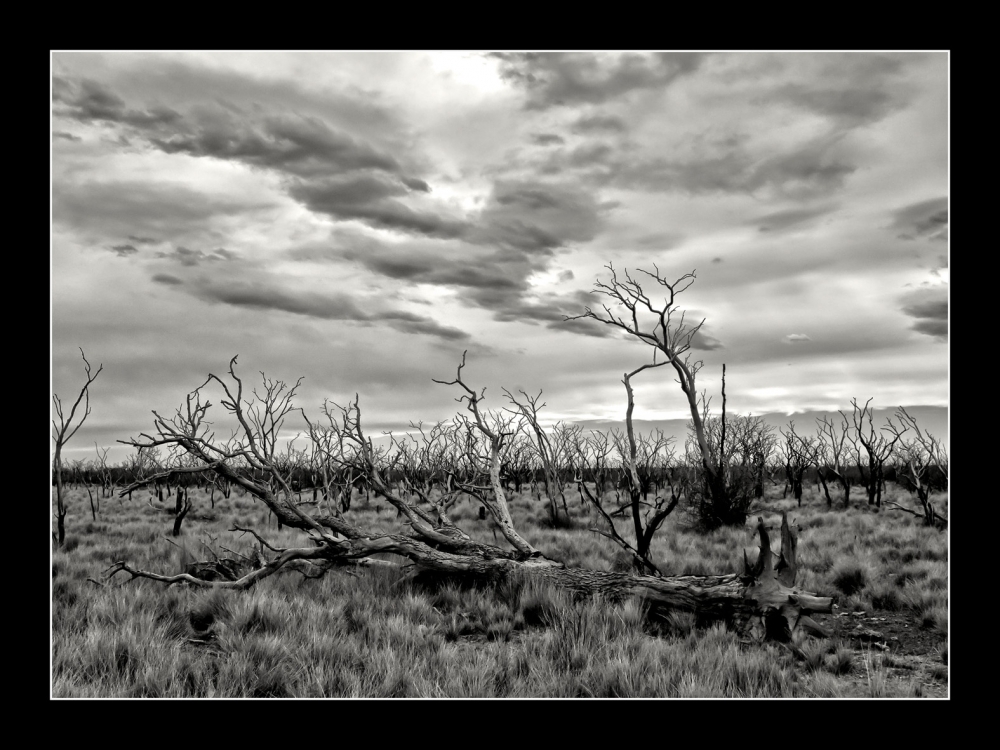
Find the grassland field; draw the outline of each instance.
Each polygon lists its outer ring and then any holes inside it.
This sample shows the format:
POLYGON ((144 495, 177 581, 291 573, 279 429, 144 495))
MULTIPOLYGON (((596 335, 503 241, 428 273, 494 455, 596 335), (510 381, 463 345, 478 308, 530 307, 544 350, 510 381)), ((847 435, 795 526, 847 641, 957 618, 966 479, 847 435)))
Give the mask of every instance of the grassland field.
MULTIPOLYGON (((98 519, 93 521, 85 489, 68 488, 67 539, 52 551, 51 693, 54 698, 224 697, 361 698, 564 698, 568 697, 725 698, 947 697, 948 693, 948 535, 903 512, 871 509, 859 497, 851 508, 829 508, 814 487, 807 487, 801 508, 772 485, 743 528, 724 528, 704 535, 689 528, 694 518, 678 508, 656 535, 651 555, 666 574, 719 574, 742 571, 744 550, 757 553, 756 516, 776 530, 783 510, 799 529, 797 585, 835 600, 834 614, 816 618, 835 633, 828 639, 797 636, 791 645, 746 643, 720 623, 703 626, 686 612, 655 618, 636 602, 575 601, 566 591, 526 578, 471 586, 458 581, 427 581, 405 569, 337 569, 316 580, 292 572, 269 577, 247 592, 211 590, 103 575, 117 559, 149 571, 173 575, 188 561, 250 553, 257 545, 250 536, 229 531, 233 524, 254 528, 276 546, 302 546, 304 536, 294 529, 279 529, 265 506, 248 495, 216 496, 213 509, 206 493, 191 489, 192 508, 178 538, 170 538, 172 500, 161 504, 142 490, 129 499, 103 498, 98 519)), ((617 546, 591 530, 598 518, 569 493, 572 528, 551 528, 545 505, 526 491, 509 502, 517 529, 540 551, 571 566, 623 571, 628 565, 617 546)), ((350 513, 363 527, 399 532, 397 513, 387 502, 356 495, 350 513)), ((492 520, 482 520, 472 500, 457 504, 451 519, 477 539, 494 542, 492 520)), ((887 499, 913 506, 908 493, 890 483, 887 499)), ((630 539, 629 521, 622 519, 619 533, 630 539)))

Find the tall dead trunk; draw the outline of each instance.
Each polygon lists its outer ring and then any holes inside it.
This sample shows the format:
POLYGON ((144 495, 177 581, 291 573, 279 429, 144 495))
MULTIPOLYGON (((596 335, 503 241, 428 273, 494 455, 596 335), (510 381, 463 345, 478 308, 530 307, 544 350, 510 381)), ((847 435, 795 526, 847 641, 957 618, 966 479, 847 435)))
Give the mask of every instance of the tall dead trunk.
POLYGON ((91 484, 85 484, 88 494, 92 516, 92 520, 97 521, 97 508, 95 505, 91 484))
POLYGON ((828 509, 832 509, 833 504, 833 500, 829 490, 827 479, 824 468, 817 468, 817 478, 822 488, 827 503, 828 509))
POLYGON ((60 547, 64 544, 65 538, 65 518, 67 514, 67 510, 64 499, 64 492, 61 459, 61 444, 57 443, 55 450, 54 463, 56 484, 57 504, 57 542, 60 547))

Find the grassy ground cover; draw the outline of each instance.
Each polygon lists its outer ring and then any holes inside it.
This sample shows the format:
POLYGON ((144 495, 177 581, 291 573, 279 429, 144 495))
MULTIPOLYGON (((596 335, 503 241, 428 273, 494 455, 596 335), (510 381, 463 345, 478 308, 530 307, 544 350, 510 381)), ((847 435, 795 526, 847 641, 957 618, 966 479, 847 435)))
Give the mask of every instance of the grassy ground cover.
MULTIPOLYGON (((773 487, 743 528, 724 528, 706 535, 690 531, 684 513, 675 513, 654 540, 653 557, 666 574, 711 574, 741 571, 744 549, 756 553, 756 516, 776 530, 783 509, 799 528, 799 585, 837 601, 835 614, 821 619, 835 634, 829 639, 801 639, 790 645, 745 643, 719 623, 702 628, 686 613, 654 619, 636 603, 576 602, 565 592, 531 580, 479 582, 428 580, 391 569, 338 570, 312 581, 293 573, 267 578, 249 592, 210 591, 102 576, 113 560, 124 559, 145 570, 173 573, 189 560, 252 552, 253 539, 228 530, 234 523, 254 527, 278 547, 301 544, 300 532, 277 528, 265 507, 248 496, 216 497, 213 509, 207 496, 192 490, 193 508, 178 539, 169 538, 173 516, 143 492, 127 502, 105 497, 97 522, 92 520, 85 490, 69 489, 66 544, 52 554, 52 695, 56 697, 939 697, 947 696, 948 537, 907 514, 857 507, 831 510, 810 487, 801 508, 773 487)), ((542 553, 571 565, 605 570, 624 569, 628 562, 609 541, 588 529, 597 521, 576 502, 572 528, 550 528, 545 504, 524 493, 510 502, 516 526, 542 553)), ((395 510, 386 503, 360 496, 351 510, 367 528, 399 529, 395 510)), ((471 502, 463 501, 450 517, 471 534, 492 543, 493 529, 471 502)), ((890 484, 889 496, 908 504, 906 493, 890 484)), ((629 523, 623 519, 620 532, 629 538, 629 523)))

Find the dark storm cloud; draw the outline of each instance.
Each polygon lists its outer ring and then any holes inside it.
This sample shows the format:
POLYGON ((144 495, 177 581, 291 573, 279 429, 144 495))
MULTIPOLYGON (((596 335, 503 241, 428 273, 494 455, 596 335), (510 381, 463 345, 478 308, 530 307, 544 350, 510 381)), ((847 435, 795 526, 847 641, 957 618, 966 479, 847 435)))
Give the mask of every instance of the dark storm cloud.
POLYGON ((289 194, 314 212, 325 214, 339 220, 358 220, 374 227, 445 239, 463 236, 468 228, 464 221, 432 212, 411 208, 394 197, 407 194, 406 186, 373 172, 312 181, 297 181, 289 186, 289 194))
POLYGON ((559 330, 575 334, 598 338, 613 338, 617 336, 616 330, 608 326, 596 322, 591 319, 573 318, 550 322, 547 327, 555 330, 559 330))
MULTIPOLYGON (((319 118, 335 128, 355 133, 364 133, 366 138, 391 151, 406 140, 406 127, 382 98, 358 86, 309 88, 309 76, 293 79, 282 77, 268 77, 157 56, 131 57, 127 70, 119 72, 114 79, 117 94, 127 99, 143 100, 152 92, 165 103, 210 102, 240 117, 251 118, 266 113, 298 113, 319 118)), ((313 63, 320 66, 331 64, 324 53, 319 53, 313 57, 313 63)))
POLYGON ((565 165, 574 168, 599 167, 605 165, 611 165, 615 164, 616 149, 610 144, 602 142, 591 142, 582 145, 570 151, 565 157, 565 165))
POLYGON ((820 137, 792 151, 779 153, 762 159, 752 157, 739 142, 732 140, 722 148, 722 154, 684 161, 664 159, 636 160, 622 164, 613 178, 614 183, 629 187, 668 191, 677 190, 695 194, 717 192, 736 192, 755 193, 761 190, 769 190, 783 196, 801 199, 829 194, 843 185, 845 178, 857 169, 837 151, 838 138, 820 137))
POLYGON ((268 117, 257 123, 242 122, 222 110, 202 115, 194 133, 151 139, 152 143, 168 153, 182 152, 194 156, 207 156, 238 161, 252 166, 268 168, 299 178, 288 183, 288 193, 313 211, 341 220, 358 220, 374 227, 436 237, 455 237, 464 230, 461 222, 427 211, 414 209, 395 199, 413 192, 428 193, 431 187, 421 179, 396 174, 401 167, 394 158, 331 128, 315 117, 268 117))
POLYGON ((271 208, 269 204, 220 198, 181 186, 147 182, 119 181, 115 182, 88 182, 77 184, 54 182, 52 187, 53 215, 54 223, 102 236, 120 237, 138 233, 169 238, 203 231, 221 216, 232 216, 271 208))
POLYGON ((120 237, 139 232, 143 235, 158 235, 168 237, 205 228, 220 216, 231 216, 271 208, 269 204, 215 197, 180 185, 169 185, 150 182, 121 181, 117 182, 86 182, 78 184, 55 182, 52 186, 52 218, 55 223, 100 234, 120 237))
POLYGON ((567 282, 572 280, 576 277, 573 271, 569 269, 563 271, 559 274, 558 279, 561 282, 567 282))
POLYGON ((495 244, 532 253, 551 254, 553 250, 574 242, 585 242, 594 238, 602 226, 601 208, 592 193, 571 185, 546 183, 535 181, 498 181, 480 216, 467 236, 467 240, 480 244, 495 244))
MULTIPOLYGON (((795 54, 775 58, 775 67, 793 80, 750 101, 756 107, 787 106, 822 117, 821 130, 805 141, 765 153, 755 152, 751 138, 737 132, 716 139, 704 133, 691 136, 675 156, 653 155, 612 143, 589 141, 569 149, 557 149, 545 155, 538 168, 548 174, 573 175, 589 184, 638 190, 675 191, 699 194, 722 192, 759 194, 763 192, 800 201, 838 192, 859 166, 848 136, 857 129, 870 126, 908 105, 916 91, 903 77, 907 70, 903 56, 877 55, 823 54, 801 58, 802 73, 795 54)), ((609 115, 594 114, 580 118, 572 127, 574 132, 589 135, 620 134, 628 124, 609 115)), ((771 231, 792 225, 781 223, 796 216, 771 217, 771 231)), ((558 57, 542 56, 541 60, 551 66, 558 57)), ((521 59, 522 73, 528 75, 528 63, 521 59)))
POLYGON ((126 102, 105 85, 90 79, 71 79, 58 76, 53 76, 53 98, 57 104, 53 113, 84 122, 97 121, 121 123, 142 128, 154 128, 176 122, 182 117, 179 113, 167 107, 156 105, 143 110, 128 108, 126 102))
POLYGON ((621 133, 626 131, 627 127, 623 119, 617 116, 596 114, 578 119, 570 128, 575 132, 581 133, 602 132, 616 132, 621 133))
POLYGON ((705 332, 704 328, 695 333, 691 340, 691 348, 696 350, 711 351, 725 348, 719 340, 705 332))
POLYGON ((548 145, 565 144, 565 139, 558 135, 549 133, 537 133, 530 136, 532 142, 538 145, 544 146, 548 145))
POLYGON ((910 316, 918 318, 933 318, 941 320, 947 320, 948 314, 948 305, 947 300, 927 300, 909 305, 902 308, 904 313, 910 316))
MULTIPOLYGON (((461 240, 427 245, 389 244, 356 234, 340 234, 332 247, 300 247, 288 255, 303 260, 352 261, 381 276, 416 283, 449 287, 460 290, 459 299, 464 303, 491 311, 495 320, 554 323, 579 312, 577 301, 567 297, 548 297, 542 302, 532 299, 529 277, 546 270, 556 251, 573 243, 590 241, 601 228, 603 207, 597 203, 593 195, 576 187, 535 181, 501 181, 496 184, 480 215, 471 218, 463 228, 461 240)), ((564 271, 559 279, 565 283, 573 278, 571 271, 564 271)), ((581 330, 589 335, 604 335, 581 330)))
POLYGON ((814 219, 832 212, 838 209, 840 204, 828 204, 811 208, 794 209, 767 214, 753 219, 746 223, 757 226, 761 232, 775 232, 784 230, 791 227, 807 223, 814 219))
POLYGON ((129 235, 127 239, 135 243, 140 244, 154 244, 158 242, 155 238, 138 236, 133 235, 129 235))
POLYGON ((318 117, 292 114, 265 115, 215 103, 197 105, 185 116, 168 107, 154 106, 142 111, 128 108, 124 100, 104 85, 88 79, 72 80, 56 76, 53 82, 53 97, 60 105, 54 113, 82 121, 97 120, 131 126, 134 132, 145 137, 151 145, 165 152, 237 161, 253 166, 269 168, 300 176, 326 175, 354 169, 374 168, 396 171, 400 166, 393 157, 328 125, 318 117))
POLYGON ((911 329, 943 341, 947 340, 948 334, 948 324, 947 320, 921 319, 916 322, 911 329))
POLYGON ((110 247, 110 250, 116 253, 120 257, 127 257, 138 252, 137 248, 128 244, 123 244, 110 247))
POLYGON ((812 56, 820 65, 813 78, 807 83, 793 82, 780 87, 772 94, 764 98, 763 103, 784 102, 834 120, 841 127, 848 128, 871 124, 906 106, 913 92, 900 77, 905 71, 902 56, 842 53, 831 53, 812 56))
POLYGON ((500 74, 503 79, 526 90, 528 96, 526 106, 530 109, 542 109, 554 106, 587 103, 598 104, 636 90, 665 88, 679 77, 692 72, 698 68, 705 56, 701 53, 659 53, 651 55, 641 54, 527 52, 523 53, 494 53, 490 55, 500 61, 500 74))
POLYGON ((471 338, 470 334, 457 328, 443 326, 428 318, 401 311, 383 313, 377 318, 396 330, 404 333, 425 334, 449 341, 463 341, 471 338))
POLYGON ((58 139, 62 139, 71 141, 76 142, 82 141, 82 138, 73 134, 67 132, 61 131, 53 131, 53 137, 58 139))
POLYGON ((128 134, 142 136, 151 146, 166 153, 220 159, 272 170, 291 178, 286 184, 290 195, 314 211, 342 220, 358 220, 374 227, 436 237, 457 237, 465 230, 461 221, 407 205, 398 199, 411 193, 428 194, 431 189, 426 181, 404 174, 395 156, 336 129, 317 116, 297 114, 269 114, 258 106, 246 108, 214 102, 192 106, 186 116, 158 106, 142 112, 128 108, 122 98, 105 86, 92 81, 57 78, 54 98, 63 105, 57 114, 85 121, 97 119, 128 126, 128 134))
POLYGON ((221 248, 209 253, 206 253, 200 250, 192 250, 182 246, 178 246, 172 252, 158 252, 156 257, 172 260, 181 264, 181 265, 190 267, 199 265, 202 261, 226 261, 238 258, 237 254, 231 252, 221 248))
POLYGON ((153 282, 168 285, 183 285, 184 282, 179 278, 168 274, 157 274, 152 277, 153 282))
POLYGON ((269 116, 257 121, 238 118, 229 111, 213 107, 201 107, 187 124, 190 132, 150 138, 152 144, 166 153, 183 153, 193 156, 204 156, 237 161, 253 166, 268 168, 304 177, 334 174, 349 170, 371 168, 395 171, 400 167, 395 159, 343 133, 334 130, 317 118, 288 115, 269 116))
POLYGON ((556 251, 572 244, 586 242, 594 238, 603 226, 602 209, 592 193, 575 186, 534 181, 498 181, 483 210, 466 237, 466 241, 495 249, 474 265, 496 281, 492 284, 473 289, 466 299, 470 303, 492 311, 494 319, 501 321, 534 321, 557 323, 566 315, 577 314, 575 306, 567 307, 569 300, 547 297, 545 302, 530 300, 531 290, 527 279, 533 274, 545 271, 556 251))
POLYGON ((411 189, 422 192, 430 192, 431 190, 430 186, 425 181, 415 178, 401 177, 401 182, 411 189))
POLYGON ((494 315, 495 319, 504 322, 519 322, 534 325, 544 323, 545 327, 552 330, 598 338, 611 338, 619 334, 610 327, 596 322, 591 319, 576 318, 587 307, 599 303, 595 294, 580 290, 572 293, 547 295, 544 301, 537 302, 521 299, 511 301, 494 315))
POLYGON ((300 182, 293 185, 290 191, 293 197, 322 207, 323 212, 334 214, 342 207, 353 207, 373 203, 387 198, 405 195, 411 190, 400 181, 378 172, 355 172, 331 177, 322 181, 300 182))
POLYGON ((941 241, 947 240, 948 212, 948 197, 942 197, 908 205, 893 212, 893 221, 890 228, 901 232, 898 237, 906 240, 925 239, 941 241))
POLYGON ((278 310, 306 316, 332 320, 367 320, 367 316, 349 296, 337 293, 323 294, 311 294, 300 291, 291 292, 268 284, 241 281, 224 285, 198 284, 192 290, 205 301, 221 303, 238 307, 267 310, 278 310))
POLYGON ((754 194, 765 189, 782 197, 802 199, 824 196, 842 187, 846 178, 857 169, 846 153, 839 134, 827 134, 815 138, 795 148, 762 157, 749 151, 746 137, 732 136, 708 142, 700 136, 692 139, 685 151, 694 155, 678 158, 650 156, 600 141, 588 142, 569 150, 561 149, 548 155, 540 164, 539 170, 548 174, 570 174, 588 185, 660 192, 684 192, 695 195, 722 192, 754 194))
POLYGON ((776 96, 823 115, 863 123, 873 122, 881 119, 892 111, 904 105, 888 90, 843 88, 820 90, 803 85, 791 84, 779 90, 776 96))
POLYGON ((684 235, 673 232, 658 232, 639 236, 632 241, 638 248, 645 249, 667 250, 674 249, 680 245, 684 239, 684 235))
POLYGON ((496 313, 494 319, 503 322, 520 322, 535 323, 540 322, 561 323, 567 314, 565 307, 550 300, 545 302, 534 302, 520 301, 509 305, 504 309, 496 313))
POLYGON ((936 286, 936 287, 916 289, 908 293, 901 298, 903 305, 901 309, 904 314, 917 319, 911 329, 943 341, 947 340, 948 322, 949 313, 947 295, 947 286, 936 286))
POLYGON ((329 259, 339 258, 356 262, 368 270, 381 276, 416 284, 424 284, 447 287, 458 290, 458 298, 462 303, 491 311, 496 320, 514 320, 529 302, 523 299, 530 287, 526 279, 540 264, 524 258, 512 258, 510 254, 502 251, 483 251, 473 246, 464 245, 464 252, 456 252, 452 247, 448 253, 430 248, 422 248, 415 253, 411 248, 368 243, 359 249, 352 248, 327 255, 329 259))
POLYGON ((351 321, 366 325, 382 323, 402 333, 424 334, 448 341, 461 341, 469 338, 469 334, 459 329, 438 324, 434 320, 405 311, 389 309, 362 309, 356 300, 347 295, 336 292, 315 293, 283 288, 273 281, 231 280, 222 285, 210 280, 200 279, 186 286, 189 292, 204 301, 266 311, 275 310, 324 320, 351 321))
POLYGON ((480 259, 475 265, 465 265, 445 256, 426 251, 415 254, 404 248, 384 247, 376 251, 372 249, 362 252, 347 250, 340 255, 345 259, 355 261, 370 271, 386 277, 417 283, 474 288, 497 291, 506 290, 518 291, 524 288, 523 280, 511 277, 509 269, 504 267, 502 260, 491 258, 480 259))
POLYGON ((792 153, 781 153, 766 159, 744 176, 745 189, 750 192, 763 188, 771 188, 782 194, 800 198, 831 193, 842 186, 847 176, 855 172, 858 167, 838 152, 839 137, 822 137, 805 144, 792 153))

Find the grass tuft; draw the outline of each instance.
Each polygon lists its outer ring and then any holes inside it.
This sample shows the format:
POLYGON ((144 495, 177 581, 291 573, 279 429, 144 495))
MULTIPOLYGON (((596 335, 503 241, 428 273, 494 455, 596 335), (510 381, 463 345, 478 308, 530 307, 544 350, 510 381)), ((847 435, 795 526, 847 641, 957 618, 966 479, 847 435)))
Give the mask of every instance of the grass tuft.
POLYGON ((830 572, 830 578, 832 585, 845 595, 849 596, 859 592, 864 588, 868 579, 868 573, 865 567, 855 561, 844 561, 835 565, 830 572))

